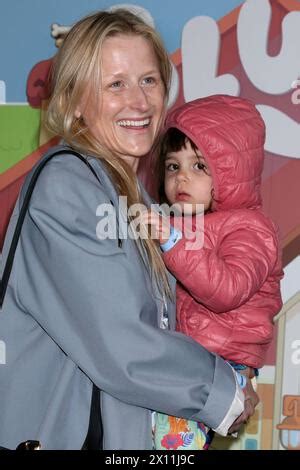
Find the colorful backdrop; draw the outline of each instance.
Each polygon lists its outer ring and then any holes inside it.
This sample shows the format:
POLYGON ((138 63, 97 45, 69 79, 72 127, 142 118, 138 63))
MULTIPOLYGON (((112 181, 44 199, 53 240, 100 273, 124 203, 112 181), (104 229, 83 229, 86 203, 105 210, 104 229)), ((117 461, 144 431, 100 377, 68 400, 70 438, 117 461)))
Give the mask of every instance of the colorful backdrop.
MULTIPOLYGON (((140 0, 135 3, 147 20, 153 22, 163 37, 174 66, 173 81, 169 107, 200 97, 216 93, 225 93, 252 99, 264 118, 267 130, 266 155, 263 177, 263 197, 265 210, 279 225, 282 240, 285 277, 282 283, 284 307, 276 319, 276 335, 270 349, 266 365, 261 371, 258 381, 258 390, 261 400, 255 415, 238 439, 216 439, 213 447, 237 449, 281 449, 300 448, 300 289, 299 285, 300 271, 300 52, 300 2, 295 0, 188 0, 140 0)), ((98 0, 51 0, 47 2, 36 0, 11 0, 1 2, 0 12, 0 247, 2 246, 5 230, 22 181, 44 150, 57 142, 56 137, 48 134, 43 126, 43 113, 47 103, 48 92, 46 82, 49 65, 69 26, 83 15, 95 10, 109 8, 117 2, 98 0)), ((151 178, 146 164, 141 170, 141 176, 151 192, 151 178)), ((133 2, 126 2, 127 7, 133 7, 133 2)))

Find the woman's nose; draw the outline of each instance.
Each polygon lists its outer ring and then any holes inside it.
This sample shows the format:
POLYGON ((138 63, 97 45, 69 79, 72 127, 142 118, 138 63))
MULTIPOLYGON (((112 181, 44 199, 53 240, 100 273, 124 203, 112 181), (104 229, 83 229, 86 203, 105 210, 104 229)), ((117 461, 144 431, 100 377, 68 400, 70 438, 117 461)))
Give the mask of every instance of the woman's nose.
POLYGON ((128 97, 129 105, 132 107, 140 110, 145 111, 149 108, 149 98, 147 94, 143 88, 141 86, 137 85, 130 88, 128 95, 128 97))

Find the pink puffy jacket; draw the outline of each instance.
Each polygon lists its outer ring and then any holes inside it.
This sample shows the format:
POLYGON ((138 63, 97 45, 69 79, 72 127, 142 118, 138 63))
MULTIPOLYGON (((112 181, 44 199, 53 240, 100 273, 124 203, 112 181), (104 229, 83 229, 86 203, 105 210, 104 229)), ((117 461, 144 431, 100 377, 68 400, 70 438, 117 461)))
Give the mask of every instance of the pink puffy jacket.
POLYGON ((219 95, 193 101, 175 110, 168 117, 167 128, 174 127, 182 131, 195 143, 207 160, 213 178, 214 200, 211 213, 204 216, 204 247, 196 251, 185 249, 186 239, 182 239, 170 250, 163 255, 167 266, 177 279, 177 329, 193 338, 208 349, 227 359, 253 367, 260 367, 264 364, 265 356, 273 334, 273 317, 281 308, 280 280, 283 276, 276 228, 272 222, 262 211, 260 189, 264 155, 265 126, 254 105, 244 99, 219 95))

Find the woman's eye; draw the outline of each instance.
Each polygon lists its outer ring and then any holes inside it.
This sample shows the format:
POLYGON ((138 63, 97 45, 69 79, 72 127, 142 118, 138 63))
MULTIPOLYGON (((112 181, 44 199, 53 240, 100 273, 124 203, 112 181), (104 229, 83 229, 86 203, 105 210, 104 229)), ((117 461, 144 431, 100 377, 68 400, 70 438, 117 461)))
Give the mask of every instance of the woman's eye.
POLYGON ((111 82, 110 87, 112 89, 120 89, 122 86, 123 85, 121 81, 116 81, 112 83, 111 82))
POLYGON ((154 85, 156 83, 156 79, 155 78, 150 76, 151 77, 146 77, 142 80, 142 84, 145 85, 154 85))

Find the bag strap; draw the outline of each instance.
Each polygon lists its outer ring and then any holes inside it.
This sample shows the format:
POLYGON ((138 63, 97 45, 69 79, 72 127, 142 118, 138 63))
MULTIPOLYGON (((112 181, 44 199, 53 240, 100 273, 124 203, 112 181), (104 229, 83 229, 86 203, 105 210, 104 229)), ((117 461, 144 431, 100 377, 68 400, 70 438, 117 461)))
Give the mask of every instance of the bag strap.
POLYGON ((66 153, 74 155, 87 165, 90 169, 99 182, 101 183, 99 178, 95 171, 88 161, 79 153, 69 148, 65 149, 59 150, 51 154, 40 163, 35 170, 32 176, 25 195, 16 226, 10 247, 2 277, 1 281, 0 290, 0 308, 2 307, 8 283, 12 268, 14 258, 21 231, 25 217, 29 204, 36 182, 41 172, 47 163, 54 157, 61 154, 66 154, 66 153))
MULTIPOLYGON (((72 154, 81 160, 92 172, 98 181, 101 182, 97 174, 86 158, 71 148, 64 148, 49 155, 37 166, 30 180, 22 205, 11 243, 1 281, 0 290, 0 309, 2 307, 9 279, 11 272, 15 254, 24 220, 35 185, 41 172, 47 163, 54 157, 61 154, 72 154)), ((89 424, 87 435, 82 448, 86 450, 102 450, 103 433, 101 413, 100 402, 100 390, 93 382, 93 387, 91 401, 89 424)))
POLYGON ((90 411, 89 426, 85 440, 81 450, 103 450, 103 429, 101 413, 100 402, 100 390, 93 382, 93 386, 90 411))

